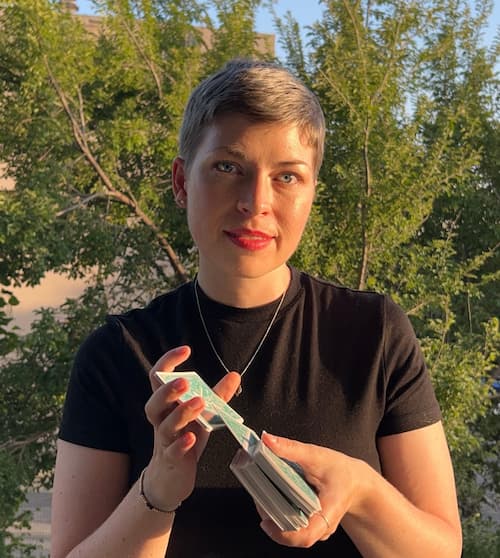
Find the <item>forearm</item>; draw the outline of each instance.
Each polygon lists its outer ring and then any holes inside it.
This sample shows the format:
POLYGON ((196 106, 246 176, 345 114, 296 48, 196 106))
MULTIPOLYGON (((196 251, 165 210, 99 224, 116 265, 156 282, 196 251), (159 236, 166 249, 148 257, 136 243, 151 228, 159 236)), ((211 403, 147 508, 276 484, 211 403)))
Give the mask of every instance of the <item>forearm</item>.
POLYGON ((365 558, 420 558, 424 556, 439 556, 443 558, 459 558, 461 553, 461 539, 460 526, 424 511, 413 504, 385 479, 368 465, 359 461, 360 477, 364 485, 362 492, 364 496, 357 505, 346 514, 341 522, 342 526, 365 558))
POLYGON ((174 520, 175 513, 162 513, 149 510, 141 499, 138 483, 136 483, 119 505, 102 525, 68 554, 66 558, 79 558, 101 556, 108 558, 164 558, 174 520))

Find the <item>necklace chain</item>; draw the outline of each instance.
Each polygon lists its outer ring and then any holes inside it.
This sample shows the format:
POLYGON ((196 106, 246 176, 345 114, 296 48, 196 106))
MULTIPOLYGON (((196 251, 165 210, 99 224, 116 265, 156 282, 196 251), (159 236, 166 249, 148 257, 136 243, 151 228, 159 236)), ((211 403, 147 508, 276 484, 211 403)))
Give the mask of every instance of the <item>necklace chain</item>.
MULTIPOLYGON (((277 307, 261 339, 246 365, 240 373, 240 378, 244 375, 251 365, 266 339, 276 319, 285 297, 287 290, 286 288, 280 299, 277 307)), ((226 372, 226 373, 231 372, 224 362, 216 349, 207 327, 201 308, 198 292, 198 280, 196 276, 194 283, 194 292, 199 316, 203 326, 204 331, 214 354, 226 372)), ((237 391, 237 395, 240 395, 242 391, 241 384, 237 391)))

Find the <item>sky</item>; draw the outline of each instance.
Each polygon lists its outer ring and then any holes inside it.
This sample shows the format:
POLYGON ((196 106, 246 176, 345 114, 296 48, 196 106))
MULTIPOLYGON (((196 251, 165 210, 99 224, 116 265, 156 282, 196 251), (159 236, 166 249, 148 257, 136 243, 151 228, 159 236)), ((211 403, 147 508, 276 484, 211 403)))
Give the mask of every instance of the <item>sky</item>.
MULTIPOLYGON (((320 4, 320 0, 277 0, 275 3, 275 10, 278 16, 284 16, 290 10, 302 27, 309 25, 320 18, 323 8, 320 4)), ((276 33, 273 24, 273 20, 272 16, 267 9, 260 9, 257 15, 256 22, 256 30, 261 33, 276 33)), ((77 0, 77 4, 79 8, 79 14, 85 15, 94 13, 92 0, 77 0)), ((283 54, 277 40, 276 42, 276 53, 279 58, 284 58, 283 54)))
MULTIPOLYGON (((321 4, 320 0, 277 0, 275 3, 275 10, 279 16, 283 16, 287 11, 291 11, 296 20, 300 23, 301 27, 309 25, 320 18, 324 8, 321 4)), ((256 31, 263 33, 276 33, 273 24, 272 17, 267 10, 261 9, 258 13, 256 21, 256 31)), ((486 44, 490 44, 494 35, 498 32, 500 25, 500 0, 495 0, 493 11, 488 31, 485 38, 486 44)), ((93 14, 93 9, 91 0, 78 0, 79 14, 93 14)), ((277 55, 281 58, 282 54, 277 43, 277 55)))
MULTIPOLYGON (((15 322, 25 331, 33 317, 33 310, 39 307, 42 300, 44 306, 58 306, 68 297, 75 296, 83 289, 83 282, 70 281, 62 277, 51 273, 37 288, 23 288, 21 292, 16 292, 21 302, 14 312, 15 322)), ((278 0, 274 6, 278 15, 283 16, 287 11, 291 11, 302 27, 309 25, 321 17, 322 9, 320 0, 278 0)), ((257 17, 256 28, 258 32, 267 33, 275 33, 271 16, 266 10, 260 10, 257 17)), ((485 39, 486 44, 490 44, 493 37, 500 25, 500 0, 495 0, 494 11, 490 24, 490 29, 485 39)), ((79 14, 94 14, 92 0, 78 0, 79 14)), ((277 42, 277 53, 280 58, 284 57, 277 42)))
MULTIPOLYGON (((322 10, 319 0, 277 0, 275 6, 276 12, 280 15, 284 15, 287 11, 291 11, 296 19, 303 25, 307 25, 320 18, 322 10)), ((272 18, 267 9, 261 9, 259 11, 256 23, 256 28, 258 32, 267 33, 274 33, 272 18)), ((92 14, 94 12, 91 0, 77 0, 79 10, 79 14, 92 14)))

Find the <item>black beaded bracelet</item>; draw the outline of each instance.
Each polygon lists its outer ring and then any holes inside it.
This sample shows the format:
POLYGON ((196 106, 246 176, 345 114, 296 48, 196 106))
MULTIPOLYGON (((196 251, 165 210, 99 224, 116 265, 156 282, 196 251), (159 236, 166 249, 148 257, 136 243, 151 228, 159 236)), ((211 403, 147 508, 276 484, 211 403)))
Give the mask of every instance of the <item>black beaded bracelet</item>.
POLYGON ((156 512, 165 513, 175 513, 180 506, 180 504, 172 510, 166 510, 158 508, 152 504, 147 498, 144 492, 144 479, 146 468, 144 468, 140 476, 139 482, 140 486, 140 496, 142 500, 148 509, 156 512))

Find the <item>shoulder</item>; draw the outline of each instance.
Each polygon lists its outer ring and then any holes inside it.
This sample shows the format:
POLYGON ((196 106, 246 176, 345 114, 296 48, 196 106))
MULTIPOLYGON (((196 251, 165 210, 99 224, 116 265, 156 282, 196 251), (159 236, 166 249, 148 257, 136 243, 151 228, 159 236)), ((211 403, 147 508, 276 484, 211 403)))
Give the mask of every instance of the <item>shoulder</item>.
POLYGON ((106 360, 116 362, 132 356, 140 361, 144 368, 149 368, 168 343, 165 339, 169 335, 169 331, 175 329, 176 318, 190 302, 191 294, 190 282, 157 297, 144 307, 132 309, 120 314, 109 314, 103 324, 91 333, 87 337, 78 350, 76 358, 76 364, 82 364, 90 359, 94 365, 97 361, 106 360))
POLYGON ((374 291, 363 291, 336 284, 321 278, 315 277, 304 272, 299 272, 299 278, 302 291, 306 298, 317 298, 329 308, 330 306, 334 307, 336 311, 343 311, 369 313, 376 313, 383 317, 387 303, 394 305, 388 296, 374 291))
POLYGON ((165 316, 171 316, 178 311, 186 304, 191 302, 192 296, 192 283, 188 282, 174 289, 155 298, 148 304, 144 307, 134 308, 122 314, 110 314, 107 318, 107 324, 115 324, 120 323, 127 326, 134 327, 138 326, 142 328, 156 325, 164 323, 165 316))
POLYGON ((363 334, 377 337, 383 344, 397 342, 402 338, 414 342, 414 333, 413 328, 405 312, 389 295, 373 291, 363 291, 335 284, 324 279, 315 277, 303 272, 298 272, 301 293, 304 306, 309 309, 308 313, 311 317, 315 317, 326 325, 334 323, 345 334, 355 331, 363 334))

